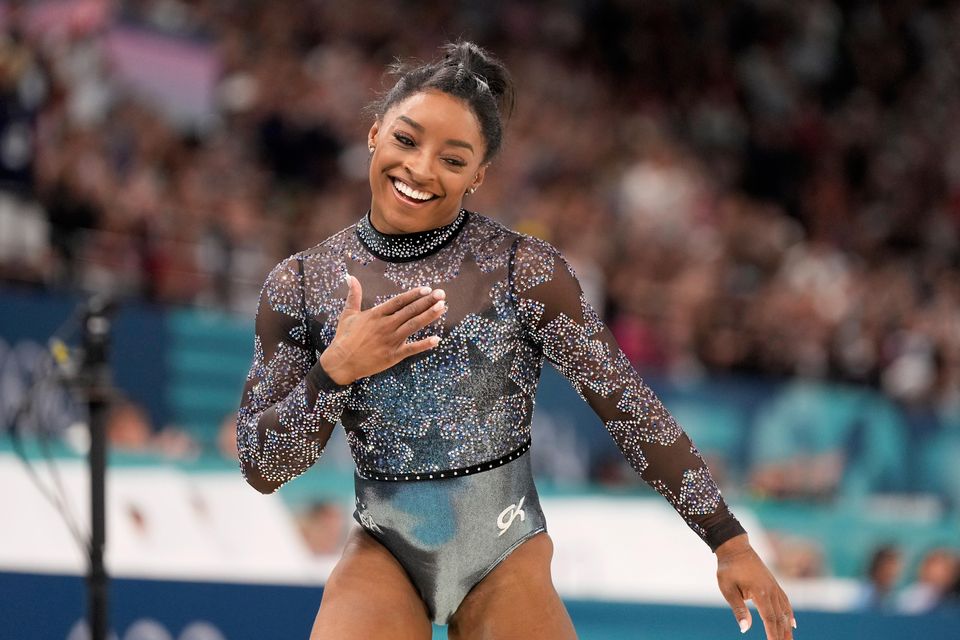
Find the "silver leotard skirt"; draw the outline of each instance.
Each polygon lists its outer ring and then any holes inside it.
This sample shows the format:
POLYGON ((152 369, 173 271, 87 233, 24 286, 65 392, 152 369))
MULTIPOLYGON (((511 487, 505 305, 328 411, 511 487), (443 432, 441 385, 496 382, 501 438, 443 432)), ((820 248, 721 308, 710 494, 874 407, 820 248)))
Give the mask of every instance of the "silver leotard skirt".
POLYGON ((394 555, 407 572, 426 604, 434 623, 446 624, 470 590, 525 540, 547 529, 532 477, 529 452, 513 460, 491 469, 467 474, 446 472, 444 478, 421 475, 419 480, 401 481, 369 479, 355 474, 356 502, 355 519, 394 555))

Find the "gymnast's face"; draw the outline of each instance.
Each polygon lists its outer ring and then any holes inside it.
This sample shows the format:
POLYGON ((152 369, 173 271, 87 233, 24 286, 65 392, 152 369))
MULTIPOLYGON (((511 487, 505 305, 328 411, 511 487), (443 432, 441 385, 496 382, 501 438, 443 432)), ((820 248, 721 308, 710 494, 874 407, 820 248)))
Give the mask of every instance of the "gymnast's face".
POLYGON ((441 91, 428 90, 414 94, 392 106, 371 127, 368 138, 369 145, 374 148, 371 159, 369 177, 372 194, 371 219, 375 228, 384 233, 410 233, 432 229, 452 222, 459 212, 465 192, 481 185, 486 167, 483 161, 486 147, 479 122, 467 103, 441 91))

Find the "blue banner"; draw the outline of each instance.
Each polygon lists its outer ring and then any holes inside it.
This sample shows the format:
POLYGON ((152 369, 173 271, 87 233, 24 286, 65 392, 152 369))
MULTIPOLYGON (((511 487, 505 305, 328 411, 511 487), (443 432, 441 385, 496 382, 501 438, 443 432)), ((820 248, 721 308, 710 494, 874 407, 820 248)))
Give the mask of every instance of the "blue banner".
MULTIPOLYGON (((49 338, 59 331, 70 346, 80 346, 79 324, 85 298, 28 290, 0 289, 0 376, 0 385, 6 389, 22 388, 29 384, 36 366, 34 360, 47 351, 49 338)), ((155 425, 162 426, 171 418, 164 392, 167 383, 167 363, 168 342, 163 309, 142 303, 121 303, 114 318, 110 356, 115 385, 125 397, 144 407, 155 425)), ((45 429, 56 431, 68 425, 46 424, 45 429)), ((5 418, 0 429, 9 425, 5 418)))

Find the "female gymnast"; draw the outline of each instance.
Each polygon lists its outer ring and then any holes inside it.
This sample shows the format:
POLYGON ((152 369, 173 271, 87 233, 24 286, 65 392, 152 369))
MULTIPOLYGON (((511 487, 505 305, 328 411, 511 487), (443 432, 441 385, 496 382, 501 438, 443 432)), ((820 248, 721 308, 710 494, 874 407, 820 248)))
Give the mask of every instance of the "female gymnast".
POLYGON ((463 198, 479 188, 503 138, 503 118, 512 108, 513 89, 504 65, 472 43, 447 44, 443 58, 418 66, 397 66, 398 82, 376 105, 377 116, 369 131, 371 209, 352 226, 278 264, 265 281, 257 314, 254 360, 245 385, 238 421, 239 458, 245 479, 266 494, 308 469, 319 457, 337 421, 342 422, 356 466, 356 526, 326 586, 310 638, 424 640, 431 638, 431 621, 448 625, 450 639, 513 638, 560 640, 577 636, 549 574, 552 548, 530 470, 531 414, 544 356, 554 363, 595 411, 635 470, 665 497, 717 556, 719 586, 743 631, 752 623, 745 600, 752 598, 765 625, 767 640, 792 639, 793 614, 787 597, 749 544, 746 533, 728 508, 697 449, 621 352, 613 336, 584 298, 573 270, 554 247, 461 207, 463 198))

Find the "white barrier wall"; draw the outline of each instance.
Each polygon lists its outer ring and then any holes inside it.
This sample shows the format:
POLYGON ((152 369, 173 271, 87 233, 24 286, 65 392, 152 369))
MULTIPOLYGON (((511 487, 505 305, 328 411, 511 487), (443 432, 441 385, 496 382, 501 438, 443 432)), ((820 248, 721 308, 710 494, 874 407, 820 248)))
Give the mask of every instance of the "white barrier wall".
MULTIPOLYGON (((298 533, 292 514, 278 495, 263 496, 247 486, 238 473, 186 473, 173 468, 135 467, 108 469, 108 525, 106 563, 112 576, 292 584, 323 584, 338 557, 312 555, 298 533)), ((562 597, 610 600, 726 606, 716 586, 714 555, 665 502, 656 498, 580 497, 557 497, 541 499, 555 547, 553 570, 556 586, 562 597)), ((0 570, 82 574, 87 560, 52 507, 40 494, 18 459, 0 455, 0 513, 5 521, 0 528, 0 570)), ((849 608, 855 595, 855 583, 843 580, 815 580, 787 586, 796 607, 841 610, 849 608)), ((71 507, 85 532, 89 517, 87 469, 81 461, 60 461, 58 465, 71 507)), ((761 526, 747 510, 735 509, 759 554, 769 560, 770 551, 761 526)), ((349 513, 351 503, 342 506, 349 513)))
MULTIPOLYGON (((296 529, 290 513, 278 495, 263 496, 246 485, 239 474, 197 474, 161 467, 109 468, 107 478, 107 542, 105 561, 109 573, 129 577, 226 580, 265 582, 323 583, 336 559, 312 558, 296 529)), ((85 572, 86 556, 73 540, 58 514, 28 477, 19 459, 0 455, 0 486, 4 487, 0 503, 5 522, 0 527, 0 567, 8 570, 77 573, 85 572)), ((78 461, 57 461, 70 506, 85 533, 89 530, 89 481, 86 465, 78 461)), ((45 471, 42 461, 34 461, 38 468, 45 471)))

